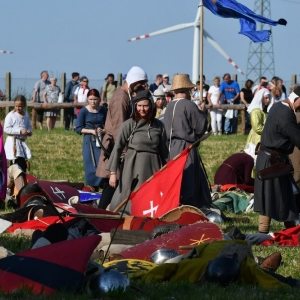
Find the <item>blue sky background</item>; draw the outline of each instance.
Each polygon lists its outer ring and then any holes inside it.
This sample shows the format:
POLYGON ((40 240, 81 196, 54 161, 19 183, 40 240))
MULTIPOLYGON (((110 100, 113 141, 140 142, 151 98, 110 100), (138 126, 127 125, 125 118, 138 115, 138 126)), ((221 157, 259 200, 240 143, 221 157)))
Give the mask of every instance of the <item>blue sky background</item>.
MULTIPOLYGON (((104 79, 109 72, 116 73, 120 72, 125 73, 134 65, 144 68, 150 79, 154 79, 157 73, 169 73, 172 78, 174 73, 192 73, 193 28, 129 43, 126 41, 130 38, 182 23, 194 22, 199 0, 151 0, 130 0, 126 1, 118 0, 105 1, 101 0, 54 0, 50 1, 36 0, 2 0, 0 23, 1 30, 0 49, 14 51, 12 55, 0 54, 0 78, 4 78, 6 72, 10 71, 13 78, 38 78, 41 71, 45 69, 49 71, 50 75, 58 76, 62 72, 66 72, 69 79, 71 71, 79 71, 81 75, 85 75, 92 79, 104 79)), ((299 18, 300 0, 271 0, 271 13, 273 19, 285 18, 288 22, 287 26, 272 27, 273 37, 276 75, 281 76, 286 82, 290 81, 291 74, 300 74, 299 63, 299 18)), ((204 27, 246 74, 249 45, 250 40, 246 37, 238 34, 239 30, 239 20, 223 19, 214 15, 205 9, 204 27)), ((235 69, 209 44, 205 41, 204 58, 204 73, 209 81, 218 74, 222 76, 225 72, 236 73, 235 69)), ((239 1, 253 10, 255 0, 241 0, 239 1)), ((239 76, 240 81, 246 80, 245 76, 239 76)))

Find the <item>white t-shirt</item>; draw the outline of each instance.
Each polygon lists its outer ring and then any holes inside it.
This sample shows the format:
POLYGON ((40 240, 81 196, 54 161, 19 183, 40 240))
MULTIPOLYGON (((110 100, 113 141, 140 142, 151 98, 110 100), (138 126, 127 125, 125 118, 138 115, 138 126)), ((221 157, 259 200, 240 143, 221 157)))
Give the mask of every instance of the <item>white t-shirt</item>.
POLYGON ((77 87, 74 93, 76 96, 77 94, 77 99, 78 103, 83 103, 87 102, 87 96, 89 89, 82 90, 84 89, 80 87, 77 87))
MULTIPOLYGON (((215 87, 214 85, 210 87, 208 93, 212 95, 211 96, 210 98, 213 105, 216 105, 217 104, 217 100, 219 95, 219 87, 215 87)), ((223 97, 225 96, 222 94, 221 93, 220 99, 220 103, 221 105, 224 101, 223 97)))

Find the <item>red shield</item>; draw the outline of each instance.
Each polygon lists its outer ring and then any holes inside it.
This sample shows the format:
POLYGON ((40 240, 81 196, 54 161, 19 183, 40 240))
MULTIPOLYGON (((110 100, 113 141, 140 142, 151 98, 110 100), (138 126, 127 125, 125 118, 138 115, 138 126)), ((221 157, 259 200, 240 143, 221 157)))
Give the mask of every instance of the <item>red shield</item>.
POLYGON ((136 246, 130 248, 120 253, 119 254, 126 258, 146 260, 150 261, 151 254, 157 250, 164 248, 170 248, 175 250, 179 250, 180 255, 184 253, 188 250, 180 250, 180 246, 197 246, 204 242, 211 242, 215 240, 223 240, 223 235, 222 231, 219 226, 213 223, 207 222, 199 222, 184 227, 180 229, 161 236, 156 238, 152 240, 147 241, 136 246))

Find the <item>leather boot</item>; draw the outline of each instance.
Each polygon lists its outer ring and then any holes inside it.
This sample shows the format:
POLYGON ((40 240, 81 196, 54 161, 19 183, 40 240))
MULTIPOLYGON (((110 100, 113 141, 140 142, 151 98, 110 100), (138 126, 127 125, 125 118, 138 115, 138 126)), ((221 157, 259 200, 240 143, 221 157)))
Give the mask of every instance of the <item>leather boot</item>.
POLYGON ((274 253, 270 255, 261 263, 260 267, 263 269, 268 270, 266 271, 276 272, 281 263, 282 257, 280 252, 274 252, 274 253))

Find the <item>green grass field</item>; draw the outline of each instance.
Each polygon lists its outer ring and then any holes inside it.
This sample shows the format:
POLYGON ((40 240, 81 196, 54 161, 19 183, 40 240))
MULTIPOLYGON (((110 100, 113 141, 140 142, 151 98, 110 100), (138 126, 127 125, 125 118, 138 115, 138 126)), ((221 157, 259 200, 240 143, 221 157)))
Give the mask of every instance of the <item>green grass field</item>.
MULTIPOLYGON (((74 132, 66 132, 62 129, 58 128, 51 132, 35 130, 32 137, 28 138, 28 144, 32 152, 33 156, 31 160, 31 169, 30 173, 40 179, 49 180, 67 180, 75 182, 83 182, 84 178, 84 174, 81 149, 82 137, 74 132)), ((172 299, 238 299, 242 298, 247 299, 298 299, 298 290, 294 289, 275 291, 265 291, 257 287, 253 287, 244 285, 233 285, 225 289, 213 285, 201 286, 185 282, 179 283, 169 283, 150 285, 139 281, 134 283, 144 291, 144 294, 130 289, 124 294, 114 294, 101 299, 163 299, 167 300, 172 299)), ((244 148, 246 137, 241 135, 234 135, 230 136, 211 136, 200 145, 200 152, 209 177, 210 182, 213 183, 213 177, 216 170, 223 160, 234 153, 238 152, 244 148)), ((253 249, 255 255, 265 257, 275 251, 281 251, 283 258, 283 263, 277 272, 285 276, 292 276, 296 278, 300 278, 299 260, 300 256, 299 248, 280 247, 263 247, 255 246, 253 249)), ((3 234, 0 238, 0 244, 12 251, 16 253, 25 250, 29 249, 29 239, 25 237, 12 237, 7 234, 3 234)), ((255 212, 248 215, 252 221, 248 224, 236 224, 243 232, 250 233, 255 233, 257 230, 258 216, 255 212)), ((33 298, 46 299, 53 299, 53 297, 37 296, 33 296, 23 291, 7 296, 1 296, 1 298, 18 299, 29 299, 33 298)), ((55 299, 88 299, 85 293, 81 295, 58 295, 55 299)), ((276 222, 272 222, 271 231, 277 231, 282 229, 283 224, 276 222)), ((226 223, 221 226, 224 232, 234 225, 226 223)))

